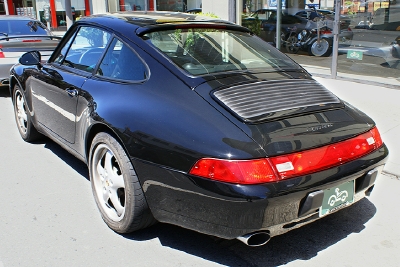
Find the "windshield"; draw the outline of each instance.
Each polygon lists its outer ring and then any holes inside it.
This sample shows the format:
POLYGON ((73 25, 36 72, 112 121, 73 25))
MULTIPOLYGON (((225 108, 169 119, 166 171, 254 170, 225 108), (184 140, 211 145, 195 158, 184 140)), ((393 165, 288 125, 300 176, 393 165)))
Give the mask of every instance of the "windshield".
POLYGON ((10 36, 15 35, 49 35, 49 33, 46 28, 41 22, 33 20, 0 20, 0 33, 5 33, 10 36))
POLYGON ((177 30, 158 31, 145 34, 143 38, 172 60, 176 65, 190 74, 194 76, 221 72, 242 70, 247 71, 251 70, 276 71, 299 69, 301 68, 289 58, 259 38, 248 33, 243 32, 215 29, 175 29, 177 30))

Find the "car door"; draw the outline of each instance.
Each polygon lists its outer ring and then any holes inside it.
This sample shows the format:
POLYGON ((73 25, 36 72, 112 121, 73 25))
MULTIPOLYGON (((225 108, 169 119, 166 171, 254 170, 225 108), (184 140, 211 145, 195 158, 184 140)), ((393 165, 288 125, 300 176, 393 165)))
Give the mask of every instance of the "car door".
MULTIPOLYGON (((146 92, 146 83, 150 75, 149 68, 145 62, 145 58, 140 57, 137 51, 141 49, 133 44, 129 45, 116 37, 111 40, 101 61, 96 68, 94 75, 87 79, 83 85, 78 102, 77 112, 81 118, 76 124, 79 140, 76 140, 75 150, 83 156, 85 152, 85 146, 80 144, 85 141, 85 135, 86 131, 94 121, 100 122, 110 126, 122 129, 126 127, 126 131, 130 131, 126 114, 135 114, 135 110, 146 105, 142 98, 137 96, 136 94, 144 96, 140 92, 146 92), (84 116, 89 116, 93 119, 88 119, 84 116)), ((150 59, 149 55, 146 60, 150 59)))
POLYGON ((76 29, 76 31, 58 52, 48 63, 44 64, 42 70, 30 80, 28 85, 32 92, 32 101, 35 117, 44 129, 57 138, 72 144, 75 142, 77 104, 81 88, 87 79, 91 76, 105 49, 110 35, 106 32, 96 28, 84 26, 76 29))

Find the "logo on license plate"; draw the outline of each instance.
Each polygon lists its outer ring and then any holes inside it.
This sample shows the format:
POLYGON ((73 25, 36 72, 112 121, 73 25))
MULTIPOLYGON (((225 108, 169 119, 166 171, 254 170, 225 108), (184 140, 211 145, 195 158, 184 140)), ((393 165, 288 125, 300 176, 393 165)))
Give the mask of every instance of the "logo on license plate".
POLYGON ((322 216, 335 211, 348 205, 354 202, 354 181, 350 181, 335 187, 328 189, 324 190, 324 196, 322 205, 320 211, 320 215, 322 216))
POLYGON ((340 191, 340 189, 339 188, 335 188, 334 192, 335 190, 336 195, 331 195, 328 200, 328 202, 329 206, 334 207, 337 202, 345 202, 349 195, 349 194, 347 190, 340 191))

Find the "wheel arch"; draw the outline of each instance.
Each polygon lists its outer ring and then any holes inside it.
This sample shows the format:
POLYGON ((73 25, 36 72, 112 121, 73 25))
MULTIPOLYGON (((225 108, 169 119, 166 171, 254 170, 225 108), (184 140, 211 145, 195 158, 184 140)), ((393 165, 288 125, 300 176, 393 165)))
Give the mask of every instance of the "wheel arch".
POLYGON ((10 78, 9 83, 9 88, 11 100, 14 101, 13 90, 13 89, 15 85, 19 85, 20 88, 24 91, 25 91, 23 87, 22 87, 20 82, 13 74, 10 78))
POLYGON ((89 163, 90 149, 93 140, 95 136, 99 133, 104 132, 109 134, 115 138, 120 144, 123 148, 126 154, 129 155, 125 146, 121 139, 118 135, 112 128, 105 124, 101 123, 95 123, 95 124, 91 126, 87 133, 86 137, 84 150, 86 162, 87 164, 89 163))

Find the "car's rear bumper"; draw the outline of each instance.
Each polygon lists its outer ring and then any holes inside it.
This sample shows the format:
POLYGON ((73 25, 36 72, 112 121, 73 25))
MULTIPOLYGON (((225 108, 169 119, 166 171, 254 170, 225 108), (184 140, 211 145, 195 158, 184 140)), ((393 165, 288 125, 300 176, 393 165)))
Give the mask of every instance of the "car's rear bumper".
POLYGON ((374 185, 375 179, 371 178, 370 172, 374 170, 381 170, 389 153, 385 145, 380 149, 364 157, 331 169, 308 175, 274 183, 255 185, 236 185, 207 180, 154 166, 135 160, 134 165, 146 196, 147 201, 154 216, 159 221, 173 224, 204 233, 228 239, 232 239, 250 233, 261 231, 268 231, 270 236, 278 235, 319 219, 319 206, 309 205, 310 193, 335 187, 348 181, 355 180, 355 192, 354 203, 369 194, 374 185))

